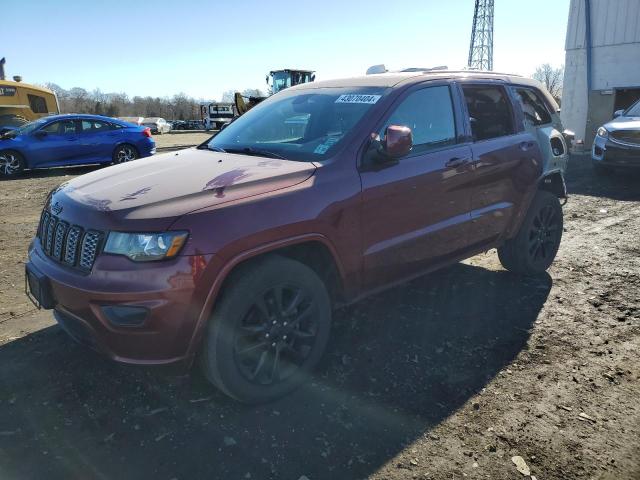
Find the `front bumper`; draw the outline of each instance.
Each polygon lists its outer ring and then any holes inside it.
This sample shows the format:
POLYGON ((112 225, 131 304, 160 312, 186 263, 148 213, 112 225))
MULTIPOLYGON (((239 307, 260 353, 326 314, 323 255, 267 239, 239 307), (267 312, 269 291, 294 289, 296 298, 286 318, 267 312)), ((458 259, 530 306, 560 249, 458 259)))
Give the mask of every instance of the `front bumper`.
POLYGON ((203 271, 212 256, 182 256, 172 260, 142 264, 133 262, 122 256, 99 255, 90 274, 86 275, 55 262, 47 257, 36 238, 29 249, 29 265, 46 276, 49 288, 54 301, 54 315, 59 324, 76 340, 120 362, 138 364, 164 364, 190 361, 193 355, 193 339, 206 297, 205 284, 201 293, 198 284, 202 284, 203 271), (128 312, 135 312, 129 323, 128 312))
POLYGON ((619 143, 607 138, 596 136, 592 148, 592 160, 595 162, 604 166, 628 168, 640 168, 640 145, 635 146, 633 145, 619 143))

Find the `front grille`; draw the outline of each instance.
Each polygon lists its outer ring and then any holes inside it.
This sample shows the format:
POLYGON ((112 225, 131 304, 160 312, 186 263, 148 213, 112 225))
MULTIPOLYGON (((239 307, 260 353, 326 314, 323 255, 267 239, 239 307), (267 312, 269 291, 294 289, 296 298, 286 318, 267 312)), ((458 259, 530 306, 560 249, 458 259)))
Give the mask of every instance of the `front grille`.
POLYGON ((56 227, 54 239, 54 244, 52 250, 52 255, 55 259, 60 260, 62 255, 63 248, 63 244, 68 227, 68 224, 65 222, 58 222, 56 227))
POLYGON ((38 230, 38 237, 45 253, 51 258, 72 267, 85 271, 90 271, 99 252, 104 235, 101 231, 88 229, 59 220, 56 216, 45 210, 42 215, 38 230))
POLYGON ((618 141, 627 143, 640 145, 640 130, 618 130, 610 133, 610 135, 613 139, 618 141))
POLYGON ((80 264, 80 267, 88 270, 92 268, 97 253, 100 236, 100 232, 94 231, 89 231, 85 233, 82 245, 79 264, 80 264))

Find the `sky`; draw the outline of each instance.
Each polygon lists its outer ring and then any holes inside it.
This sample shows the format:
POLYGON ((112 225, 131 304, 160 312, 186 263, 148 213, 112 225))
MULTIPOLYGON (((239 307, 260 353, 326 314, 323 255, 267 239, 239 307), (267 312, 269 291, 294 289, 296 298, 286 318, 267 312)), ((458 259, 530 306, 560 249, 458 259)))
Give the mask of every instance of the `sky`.
MULTIPOLYGON (((169 96, 181 92, 198 99, 219 99, 225 90, 266 89, 265 76, 270 70, 285 68, 315 69, 317 80, 362 75, 370 65, 383 63, 390 69, 446 65, 451 69, 465 67, 467 60, 475 0, 369 0, 365 2, 342 0, 326 0, 285 2, 250 0, 223 1, 215 0, 94 1, 60 0, 54 1, 20 0, 1 2, 0 55, 7 58, 6 71, 8 76, 21 75, 25 82, 41 84, 52 81, 64 88, 81 87, 90 90, 98 88, 104 93, 124 92, 131 96, 169 96)), ((494 41, 494 70, 530 76, 541 63, 564 64, 564 46, 569 0, 495 0, 494 41)))

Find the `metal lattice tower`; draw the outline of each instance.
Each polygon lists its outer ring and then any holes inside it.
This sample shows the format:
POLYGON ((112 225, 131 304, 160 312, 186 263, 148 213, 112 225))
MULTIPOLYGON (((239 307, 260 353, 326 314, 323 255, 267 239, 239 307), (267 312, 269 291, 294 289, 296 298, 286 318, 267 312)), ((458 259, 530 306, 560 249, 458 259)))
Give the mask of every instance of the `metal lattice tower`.
POLYGON ((493 34, 494 12, 494 0, 476 0, 475 5, 471 38, 468 61, 468 68, 493 71, 493 34))

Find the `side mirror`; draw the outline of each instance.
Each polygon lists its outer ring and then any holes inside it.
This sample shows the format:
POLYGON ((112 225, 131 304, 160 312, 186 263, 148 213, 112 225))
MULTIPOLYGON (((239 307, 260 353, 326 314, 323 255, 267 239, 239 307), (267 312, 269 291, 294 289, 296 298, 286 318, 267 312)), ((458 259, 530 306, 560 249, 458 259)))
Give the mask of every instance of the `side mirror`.
POLYGON ((39 130, 34 133, 34 136, 40 139, 44 138, 48 135, 46 131, 40 130, 39 130))
POLYGON ((315 81, 315 73, 313 73, 312 75, 311 73, 310 81, 313 82, 315 81))
POLYGON ((224 130, 229 124, 231 122, 226 122, 228 123, 223 123, 220 128, 220 131, 224 130))
POLYGON ((622 116, 624 114, 624 110, 622 109, 618 110, 616 110, 613 115, 613 118, 616 118, 622 116))
POLYGON ((386 156, 393 159, 398 159, 406 155, 411 151, 413 143, 412 132, 410 128, 406 126, 390 125, 386 128, 385 135, 385 140, 381 143, 382 149, 382 153, 386 156))

